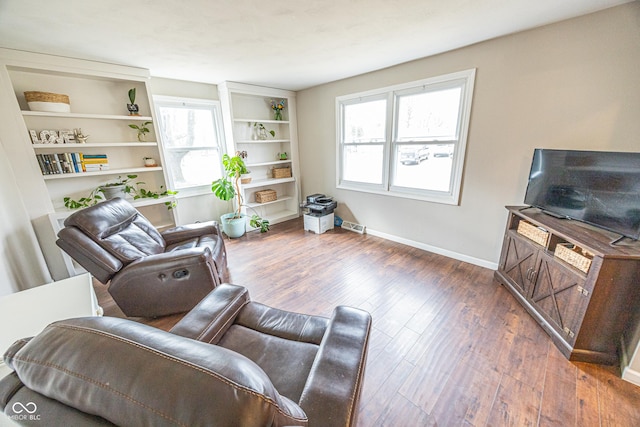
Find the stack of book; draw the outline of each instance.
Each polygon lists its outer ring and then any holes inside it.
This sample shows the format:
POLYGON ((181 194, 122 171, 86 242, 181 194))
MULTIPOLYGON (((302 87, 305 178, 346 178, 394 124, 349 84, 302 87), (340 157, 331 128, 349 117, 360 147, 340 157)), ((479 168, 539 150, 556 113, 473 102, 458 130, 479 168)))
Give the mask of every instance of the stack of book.
POLYGON ((81 155, 82 159, 82 170, 85 172, 91 172, 108 170, 109 166, 107 156, 106 154, 98 154, 92 155, 84 154, 86 155, 81 155))
POLYGON ((99 154, 91 155, 79 153, 57 153, 53 154, 35 154, 43 175, 64 174, 100 171, 104 171, 109 169, 108 159, 106 154, 99 154))

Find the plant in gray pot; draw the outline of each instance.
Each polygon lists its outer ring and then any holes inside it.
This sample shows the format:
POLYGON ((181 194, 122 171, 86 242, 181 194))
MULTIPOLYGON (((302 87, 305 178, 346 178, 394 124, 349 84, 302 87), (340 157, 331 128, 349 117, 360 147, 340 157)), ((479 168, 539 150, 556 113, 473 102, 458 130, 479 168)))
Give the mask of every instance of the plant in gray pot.
POLYGON ((131 181, 137 177, 137 175, 127 175, 126 178, 118 177, 118 179, 112 182, 109 182, 99 187, 104 196, 106 200, 112 199, 117 197, 124 198, 133 190, 133 186, 131 185, 131 181))
MULTIPOLYGON (((222 229, 229 238, 238 238, 244 235, 246 231, 246 215, 242 213, 243 204, 240 189, 240 183, 241 175, 247 173, 247 169, 239 151, 232 157, 225 153, 222 159, 225 175, 212 183, 212 191, 220 200, 227 201, 235 199, 236 210, 230 213, 224 214, 220 217, 222 229)), ((253 214, 250 219, 250 224, 252 227, 259 228, 261 232, 267 232, 269 229, 269 221, 260 217, 259 215, 253 214)))

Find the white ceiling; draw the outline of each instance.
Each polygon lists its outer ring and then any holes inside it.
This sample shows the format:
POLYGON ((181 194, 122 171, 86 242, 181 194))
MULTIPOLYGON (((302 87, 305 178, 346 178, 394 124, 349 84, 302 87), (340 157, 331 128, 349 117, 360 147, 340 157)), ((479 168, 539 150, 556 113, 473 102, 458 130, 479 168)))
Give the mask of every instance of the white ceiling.
POLYGON ((284 0, 28 0, 0 0, 0 47, 17 49, 147 68, 153 76, 212 83, 229 80, 297 90, 391 66, 508 34, 612 7, 633 0, 284 0))

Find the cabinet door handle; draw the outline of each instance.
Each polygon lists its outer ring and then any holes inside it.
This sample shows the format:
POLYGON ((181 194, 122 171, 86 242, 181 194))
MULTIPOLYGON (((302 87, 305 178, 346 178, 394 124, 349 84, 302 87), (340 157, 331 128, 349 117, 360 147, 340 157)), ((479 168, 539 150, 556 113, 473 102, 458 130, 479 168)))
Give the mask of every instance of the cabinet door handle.
POLYGON ((526 279, 529 280, 530 280, 530 277, 532 269, 533 268, 529 267, 526 272, 526 279))
POLYGON ((533 269, 530 280, 533 283, 535 283, 535 278, 536 280, 537 274, 538 272, 534 270, 533 269))

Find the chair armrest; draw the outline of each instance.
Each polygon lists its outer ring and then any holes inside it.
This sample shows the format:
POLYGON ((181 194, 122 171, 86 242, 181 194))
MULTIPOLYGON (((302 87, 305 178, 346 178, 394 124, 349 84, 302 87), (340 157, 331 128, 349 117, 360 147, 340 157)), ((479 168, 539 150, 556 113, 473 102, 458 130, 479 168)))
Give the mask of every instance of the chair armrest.
POLYGON ((169 332, 185 337, 194 339, 200 341, 216 344, 232 324, 240 311, 250 300, 249 294, 247 289, 240 286, 229 284, 221 284, 212 291, 174 326, 169 332))
POLYGON ((160 233, 162 237, 166 242, 167 246, 175 243, 209 234, 221 235, 218 223, 215 220, 202 223, 197 223, 180 226, 168 229, 160 233))
POLYGON ((125 267, 116 275, 112 279, 109 286, 109 292, 117 304, 127 316, 135 316, 154 317, 181 312, 185 312, 191 309, 214 288, 219 285, 219 281, 211 251, 208 247, 196 247, 165 253, 151 255, 133 262, 125 267))
POLYGON ((171 252, 162 253, 146 256, 135 261, 129 264, 122 269, 118 276, 125 274, 127 271, 132 275, 134 270, 136 274, 145 274, 146 271, 153 271, 157 272, 163 269, 177 269, 193 260, 202 258, 209 259, 212 257, 209 247, 193 247, 171 252))
POLYGON ((359 397, 363 381, 371 322, 370 314, 362 310, 344 306, 340 306, 335 309, 330 323, 311 368, 310 373, 300 398, 299 404, 311 420, 323 420, 323 426, 351 426, 355 421, 359 397))

